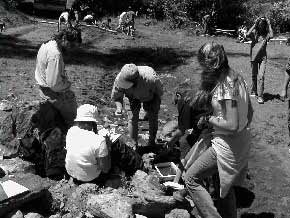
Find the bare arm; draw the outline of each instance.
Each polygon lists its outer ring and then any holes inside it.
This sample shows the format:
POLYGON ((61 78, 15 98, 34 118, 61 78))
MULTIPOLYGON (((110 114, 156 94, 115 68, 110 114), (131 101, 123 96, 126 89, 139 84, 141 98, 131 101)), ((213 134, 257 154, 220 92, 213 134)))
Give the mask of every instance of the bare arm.
POLYGON ((269 41, 272 37, 273 39, 273 32, 270 21, 267 17, 267 21, 269 29, 268 37, 267 37, 269 41))
POLYGON ((239 124, 238 114, 237 103, 235 100, 225 100, 221 102, 222 107, 225 109, 226 113, 224 118, 220 117, 212 116, 209 118, 209 123, 215 127, 229 131, 234 133, 235 132, 238 130, 239 124))

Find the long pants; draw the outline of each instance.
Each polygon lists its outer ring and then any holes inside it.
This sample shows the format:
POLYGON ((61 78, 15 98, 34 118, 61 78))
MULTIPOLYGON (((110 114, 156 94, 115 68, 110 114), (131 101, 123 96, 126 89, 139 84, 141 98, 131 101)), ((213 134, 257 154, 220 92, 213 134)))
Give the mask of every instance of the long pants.
MULTIPOLYGON (((161 101, 161 100, 159 96, 154 96, 153 100, 152 100, 148 102, 143 102, 143 107, 148 116, 149 126, 149 145, 153 145, 155 142, 155 140, 158 128, 158 115, 160 107, 161 101)), ((138 143, 138 128, 139 114, 141 107, 141 101, 137 99, 129 98, 131 113, 129 113, 129 116, 128 129, 130 137, 134 140, 137 145, 138 143)))
POLYGON ((267 60, 266 56, 261 62, 257 62, 253 61, 251 62, 252 72, 252 83, 251 92, 257 93, 259 97, 263 97, 264 89, 264 83, 266 67, 267 60))
POLYGON ((217 156, 215 151, 211 146, 195 161, 187 171, 185 175, 185 180, 186 188, 196 206, 199 213, 203 218, 237 218, 236 200, 235 195, 233 188, 231 188, 226 197, 222 199, 219 199, 219 203, 218 208, 222 209, 218 211, 214 205, 214 203, 210 195, 207 191, 201 184, 203 179, 207 178, 212 175, 218 172, 217 163, 217 156))
POLYGON ((40 96, 43 100, 49 101, 60 113, 64 120, 68 126, 68 127, 72 125, 77 113, 77 104, 74 92, 73 93, 70 89, 64 92, 55 92, 50 89, 51 88, 45 87, 41 87, 39 88, 40 96))

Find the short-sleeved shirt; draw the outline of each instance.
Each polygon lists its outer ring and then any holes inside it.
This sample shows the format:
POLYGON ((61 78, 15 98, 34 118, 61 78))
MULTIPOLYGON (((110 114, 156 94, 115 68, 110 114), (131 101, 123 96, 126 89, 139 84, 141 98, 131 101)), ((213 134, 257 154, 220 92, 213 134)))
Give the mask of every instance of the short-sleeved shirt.
POLYGON ((118 76, 117 76, 113 86, 111 97, 115 101, 123 102, 123 98, 125 94, 129 99, 136 99, 142 102, 148 102, 152 100, 156 96, 160 98, 163 94, 163 87, 161 82, 159 78, 155 72, 152 67, 146 66, 137 66, 139 74, 138 80, 134 86, 128 89, 120 89, 117 85, 118 76))
POLYGON ((217 154, 217 158, 221 189, 220 192, 221 197, 225 197, 228 191, 233 184, 238 184, 242 182, 242 175, 247 164, 249 155, 250 145, 250 136, 246 127, 248 124, 248 105, 250 100, 245 81, 240 75, 235 75, 232 70, 223 82, 219 83, 213 91, 212 104, 214 112, 214 116, 226 119, 225 118, 226 113, 225 107, 221 107, 225 100, 234 100, 237 104, 239 125, 237 133, 233 133, 217 127, 214 127, 212 146, 217 154))
POLYGON ((65 162, 65 166, 67 171, 69 175, 81 181, 92 181, 100 175, 101 171, 98 165, 98 158, 100 158, 108 156, 108 150, 105 139, 103 136, 94 133, 94 132, 82 129, 76 126, 73 126, 68 130, 66 138, 66 148, 67 152, 65 162))

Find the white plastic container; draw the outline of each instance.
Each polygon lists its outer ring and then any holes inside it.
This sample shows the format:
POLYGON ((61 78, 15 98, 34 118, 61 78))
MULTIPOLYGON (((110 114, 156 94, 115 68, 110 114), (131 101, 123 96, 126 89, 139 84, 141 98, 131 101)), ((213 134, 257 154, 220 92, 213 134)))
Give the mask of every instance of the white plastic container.
POLYGON ((155 168, 158 173, 161 180, 166 181, 173 181, 176 175, 176 174, 178 167, 172 162, 164 162, 166 163, 161 163, 155 164, 155 168))

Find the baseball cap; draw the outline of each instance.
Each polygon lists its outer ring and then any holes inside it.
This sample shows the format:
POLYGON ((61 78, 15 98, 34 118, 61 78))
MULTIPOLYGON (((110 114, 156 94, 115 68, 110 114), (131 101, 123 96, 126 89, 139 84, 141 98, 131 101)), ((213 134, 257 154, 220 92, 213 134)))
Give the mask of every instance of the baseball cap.
POLYGON ((133 86, 134 83, 131 81, 138 77, 139 73, 138 71, 138 67, 134 64, 125 64, 122 68, 120 72, 116 77, 117 85, 119 88, 128 89, 133 86))

